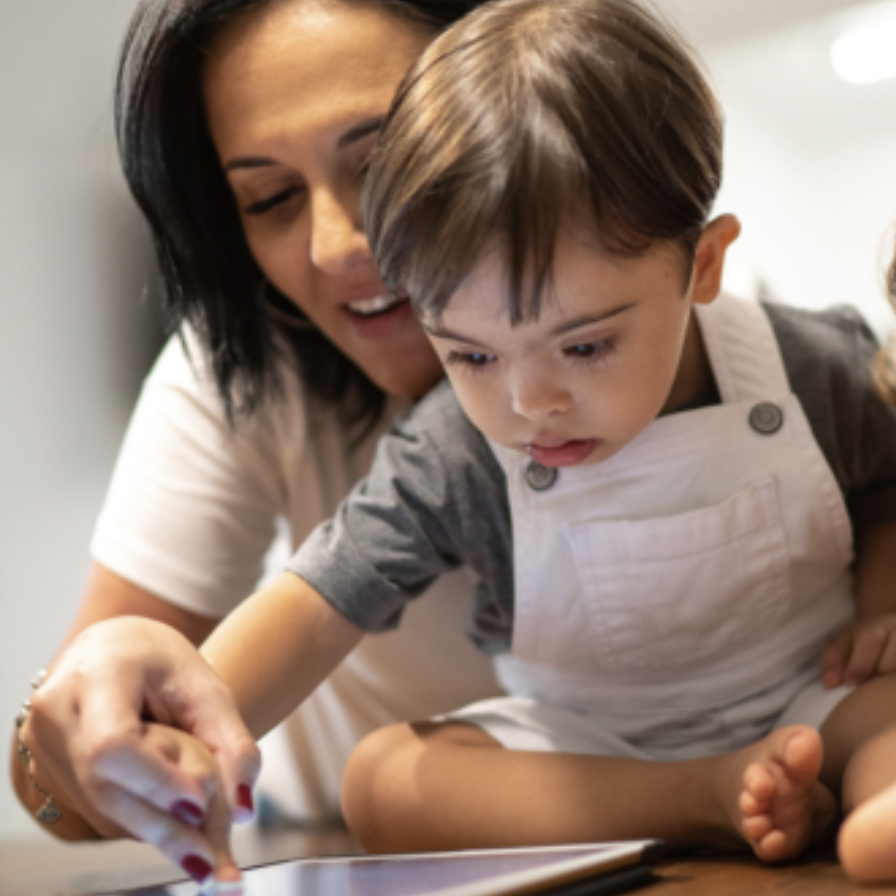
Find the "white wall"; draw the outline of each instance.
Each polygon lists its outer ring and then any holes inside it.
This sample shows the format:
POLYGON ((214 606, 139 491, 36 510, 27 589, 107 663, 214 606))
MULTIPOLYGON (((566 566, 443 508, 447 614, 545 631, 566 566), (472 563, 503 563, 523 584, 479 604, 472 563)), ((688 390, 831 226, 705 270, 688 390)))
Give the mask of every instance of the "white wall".
MULTIPOLYGON (((0 469, 0 717, 7 732, 32 675, 51 656, 73 614, 88 565, 85 548, 139 374, 129 359, 141 356, 140 329, 147 317, 137 306, 148 266, 143 229, 119 180, 111 135, 111 86, 117 45, 134 4, 131 0, 3 0, 0 33, 0 469)), ((5 772, 0 778, 0 837, 32 831, 32 824, 13 800, 5 772)))
MULTIPOLYGON (((116 47, 135 0, 0 0, 0 433, 0 719, 11 721, 33 672, 51 656, 74 611, 87 567, 86 545, 138 377, 145 313, 138 304, 147 268, 141 229, 118 180, 110 131, 111 87, 116 47)), ((842 301, 856 301, 883 330, 891 320, 879 292, 879 244, 889 221, 896 220, 896 102, 889 87, 851 94, 823 79, 821 89, 801 79, 807 52, 790 31, 750 35, 749 41, 719 40, 720 18, 703 48, 729 112, 728 169, 719 209, 739 212, 746 229, 736 255, 741 265, 754 267, 786 301, 817 306, 842 301)), ((2 775, 0 779, 0 838, 32 831, 2 775)), ((728 12, 750 10, 752 0, 725 0, 728 12)), ((681 1, 697 18, 701 4, 681 1)))
POLYGON ((896 153, 896 80, 864 87, 844 84, 835 77, 827 53, 839 20, 820 19, 740 42, 730 41, 707 48, 704 54, 727 114, 726 173, 717 209, 737 213, 745 228, 732 256, 736 263, 753 266, 780 299, 811 308, 845 302, 856 304, 881 335, 894 329, 896 318, 883 297, 882 275, 896 238, 896 176, 893 164, 896 153))

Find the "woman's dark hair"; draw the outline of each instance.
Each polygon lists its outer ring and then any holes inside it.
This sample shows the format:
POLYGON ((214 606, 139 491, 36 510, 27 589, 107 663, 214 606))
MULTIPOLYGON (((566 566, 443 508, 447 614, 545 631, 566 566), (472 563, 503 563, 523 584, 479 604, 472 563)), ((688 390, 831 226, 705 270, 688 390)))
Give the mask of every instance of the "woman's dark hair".
POLYGON ((680 247, 688 270, 721 182, 723 121, 721 110, 694 57, 684 41, 645 5, 631 0, 499 0, 476 11, 430 45, 402 82, 371 161, 363 201, 366 230, 387 286, 407 292, 420 313, 438 318, 450 297, 486 250, 497 246, 508 269, 510 321, 537 315, 543 289, 549 283, 557 238, 565 232, 593 239, 601 251, 628 256, 640 255, 656 240, 668 240, 680 247))
MULTIPOLYGON (((268 284, 263 297, 263 277, 245 241, 235 204, 207 128, 202 93, 202 73, 206 53, 221 28, 264 7, 273 0, 141 0, 125 37, 119 66, 116 93, 116 130, 125 178, 151 229, 162 279, 166 327, 172 333, 188 322, 204 344, 229 419, 250 411, 281 388, 277 360, 283 352, 292 357, 302 382, 312 395, 339 406, 350 423, 373 425, 383 410, 385 395, 368 377, 317 330, 291 328, 266 311, 266 300, 284 313, 298 315, 295 306, 268 284)), ((480 3, 471 0, 345 0, 379 6, 440 31, 480 3)))

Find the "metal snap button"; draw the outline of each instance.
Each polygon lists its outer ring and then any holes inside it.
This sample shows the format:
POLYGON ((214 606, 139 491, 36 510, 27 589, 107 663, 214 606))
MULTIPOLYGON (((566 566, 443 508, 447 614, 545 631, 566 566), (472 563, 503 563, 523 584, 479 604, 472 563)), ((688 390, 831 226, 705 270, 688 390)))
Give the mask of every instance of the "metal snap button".
POLYGON ((558 477, 558 469, 547 467, 533 460, 528 465, 525 472, 525 478, 528 485, 535 491, 542 491, 551 487, 556 481, 558 477))
POLYGON ((783 411, 776 404, 768 402, 762 402, 755 405, 751 410, 749 416, 750 426, 757 432, 764 435, 770 435, 780 430, 783 424, 784 416, 783 411))

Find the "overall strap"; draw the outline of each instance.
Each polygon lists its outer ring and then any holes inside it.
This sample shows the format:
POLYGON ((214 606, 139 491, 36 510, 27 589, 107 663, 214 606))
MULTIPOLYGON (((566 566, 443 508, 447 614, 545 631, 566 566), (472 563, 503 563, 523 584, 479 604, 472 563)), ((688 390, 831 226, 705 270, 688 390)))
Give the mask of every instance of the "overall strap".
POLYGON ((783 400, 791 391, 783 359, 768 316, 758 302, 722 293, 712 304, 694 306, 709 358, 723 402, 730 403, 783 400))

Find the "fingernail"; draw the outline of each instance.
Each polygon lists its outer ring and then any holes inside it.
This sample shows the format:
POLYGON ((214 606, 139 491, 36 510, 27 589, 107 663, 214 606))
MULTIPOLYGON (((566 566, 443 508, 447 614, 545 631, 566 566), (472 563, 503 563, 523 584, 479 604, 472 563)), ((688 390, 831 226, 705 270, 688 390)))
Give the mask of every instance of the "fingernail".
POLYGON ((193 826, 198 826, 202 824, 204 817, 204 812, 197 806, 186 800, 180 800, 172 806, 172 814, 184 823, 193 826))
POLYGON ((212 870, 212 866, 202 858, 192 854, 185 857, 181 862, 181 866, 196 882, 200 883, 210 876, 212 870))
POLYGON ((249 810, 250 812, 254 812, 254 804, 252 792, 249 786, 245 784, 243 784, 238 787, 237 794, 237 802, 240 807, 249 810))
POLYGON ((237 797, 236 801, 239 808, 251 816, 254 815, 254 802, 251 788, 245 784, 241 784, 237 790, 237 797))

